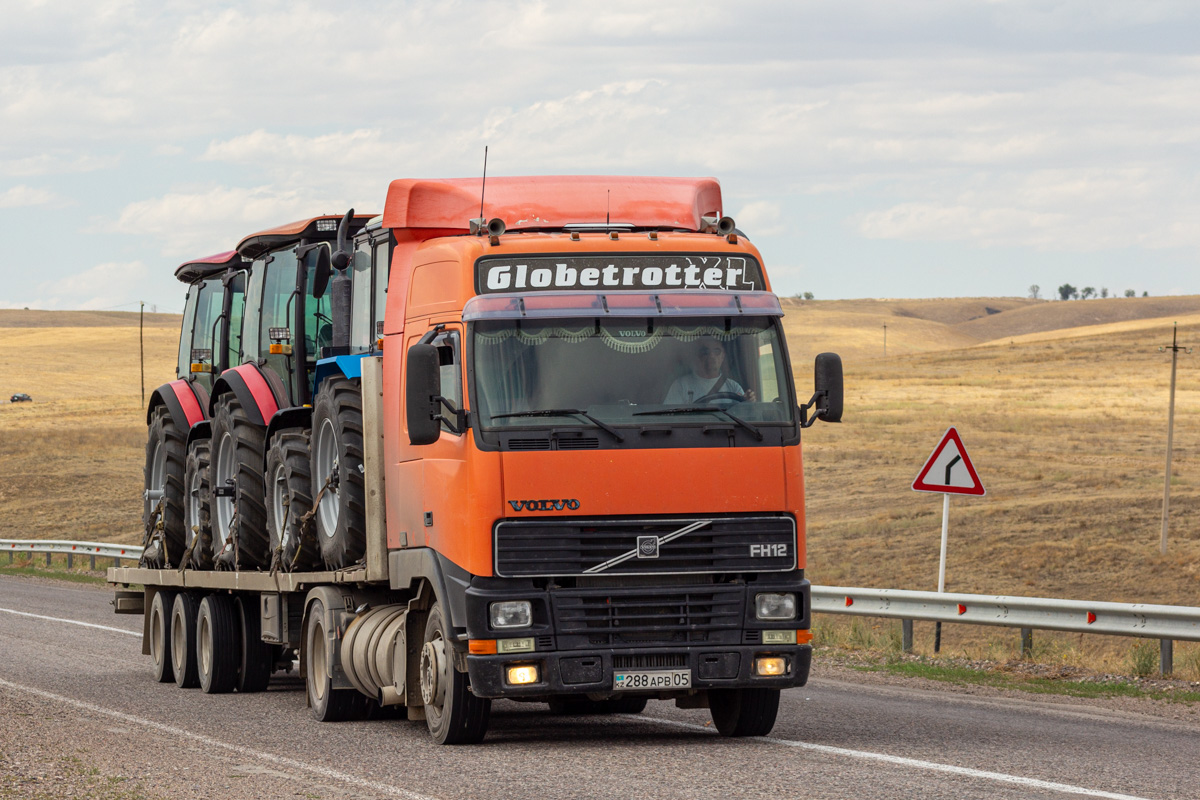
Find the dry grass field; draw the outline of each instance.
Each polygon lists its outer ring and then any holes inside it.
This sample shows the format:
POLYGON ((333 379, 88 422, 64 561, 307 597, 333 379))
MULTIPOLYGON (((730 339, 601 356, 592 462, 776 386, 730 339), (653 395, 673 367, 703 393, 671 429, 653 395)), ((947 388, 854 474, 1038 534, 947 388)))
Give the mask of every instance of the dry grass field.
MULTIPOLYGON (((988 491, 987 497, 952 499, 947 588, 952 591, 1200 605, 1200 354, 1181 355, 1178 379, 1170 551, 1159 556, 1170 355, 1157 350, 1171 340, 1171 322, 1179 321, 1181 342, 1200 345, 1200 297, 1050 302, 1008 298, 786 302, 785 324, 801 395, 810 392, 812 357, 825 349, 842 353, 846 376, 846 410, 843 425, 817 425, 805 434, 810 576, 816 584, 936 589, 941 496, 911 492, 911 481, 948 425, 956 425, 988 491), (887 324, 888 356, 883 358, 883 325, 887 324)), ((0 399, 19 391, 33 395, 34 404, 0 404, 0 538, 59 538, 139 542, 145 413, 140 398, 137 315, 120 313, 0 311, 0 399)), ((155 314, 145 329, 147 392, 172 378, 179 317, 155 314)), ((1037 635, 1041 656, 1119 666, 1130 642, 1037 635)), ((945 650, 981 656, 1015 648, 1016 632, 947 626, 945 650)), ((1176 665, 1200 672, 1200 650, 1177 649, 1176 665)))

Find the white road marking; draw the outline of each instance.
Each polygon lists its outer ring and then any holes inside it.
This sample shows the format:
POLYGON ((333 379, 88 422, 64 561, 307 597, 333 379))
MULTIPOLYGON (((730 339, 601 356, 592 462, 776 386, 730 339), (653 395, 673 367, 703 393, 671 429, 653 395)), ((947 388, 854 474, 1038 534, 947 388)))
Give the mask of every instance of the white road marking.
POLYGON ((197 742, 208 746, 226 750, 240 756, 251 756, 262 761, 349 784, 365 789, 411 800, 436 800, 431 797, 388 784, 369 780, 332 769, 226 742, 207 736, 133 715, 0 679, 0 687, 27 693, 87 711, 197 742))
MULTIPOLYGON (((812 751, 826 754, 887 763, 906 767, 962 776, 1038 789, 1110 800, 1150 800, 1144 797, 1110 792, 1003 773, 987 771, 868 751, 862 751, 766 736, 753 738, 757 741, 812 751)), ((716 732, 712 727, 642 715, 619 715, 629 720, 646 722, 650 721, 665 725, 689 729, 716 732)))
POLYGON ((4 608, 0 608, 0 612, 38 619, 59 622, 97 629, 120 633, 127 635, 141 637, 141 633, 113 627, 67 619, 41 615, 4 608))

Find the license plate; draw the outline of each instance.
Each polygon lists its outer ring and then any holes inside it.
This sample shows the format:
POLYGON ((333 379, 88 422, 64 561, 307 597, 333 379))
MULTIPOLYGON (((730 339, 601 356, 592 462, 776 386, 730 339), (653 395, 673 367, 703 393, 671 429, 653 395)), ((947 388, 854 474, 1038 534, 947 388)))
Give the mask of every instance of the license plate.
POLYGON ((613 688, 617 690, 687 689, 691 687, 691 670, 631 671, 619 671, 614 673, 613 688))

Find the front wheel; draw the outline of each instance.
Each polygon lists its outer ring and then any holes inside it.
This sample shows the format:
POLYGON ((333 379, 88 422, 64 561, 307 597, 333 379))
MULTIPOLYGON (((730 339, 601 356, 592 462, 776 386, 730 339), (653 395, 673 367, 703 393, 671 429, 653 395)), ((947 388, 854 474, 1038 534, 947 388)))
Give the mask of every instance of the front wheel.
POLYGON ((184 548, 185 530, 183 507, 184 500, 185 442, 186 431, 178 429, 167 407, 159 404, 153 411, 148 433, 144 471, 144 509, 143 518, 145 531, 143 565, 155 567, 171 567, 177 565, 184 548))
POLYGON ((235 394, 225 394, 217 402, 212 428, 213 432, 210 470, 211 514, 216 564, 220 567, 242 569, 264 568, 269 566, 269 538, 266 530, 263 470, 265 429, 252 423, 235 394))
POLYGON ((778 712, 780 693, 778 689, 745 688, 735 689, 709 690, 710 709, 715 727, 724 737, 766 736, 773 728, 778 712))
POLYGON ((470 691, 467 674, 458 672, 454 667, 452 647, 447 634, 449 629, 440 603, 435 603, 429 613, 420 657, 419 678, 427 725, 434 740, 439 744, 467 744, 480 742, 486 734, 490 715, 491 699, 477 697, 470 691))
POLYGON ((288 430, 273 436, 267 457, 267 526, 271 538, 272 568, 277 567, 285 572, 306 570, 317 567, 320 561, 320 554, 309 513, 313 504, 310 468, 309 432, 301 430, 288 430))
POLYGON ((211 495, 209 479, 210 461, 210 442, 206 440, 196 440, 189 446, 186 459, 184 508, 185 526, 185 553, 191 566, 196 569, 213 569, 213 538, 210 514, 211 495))

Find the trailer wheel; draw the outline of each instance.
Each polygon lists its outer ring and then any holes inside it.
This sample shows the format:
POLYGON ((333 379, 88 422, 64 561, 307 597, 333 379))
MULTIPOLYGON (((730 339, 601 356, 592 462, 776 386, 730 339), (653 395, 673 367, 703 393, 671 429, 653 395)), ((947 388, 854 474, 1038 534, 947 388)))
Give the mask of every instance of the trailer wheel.
POLYGON ((486 734, 490 715, 491 699, 476 697, 469 689, 467 674, 458 672, 453 666, 453 656, 447 634, 448 627, 440 603, 435 603, 429 613, 420 657, 419 678, 427 725, 434 740, 439 744, 467 744, 480 742, 486 734))
POLYGON ((160 590, 154 596, 151 605, 148 636, 155 677, 158 682, 166 683, 174 681, 174 673, 172 668, 171 617, 175 593, 170 591, 160 590))
POLYGON ((310 436, 307 431, 295 429, 283 432, 273 437, 267 457, 267 525, 269 533, 273 567, 277 565, 282 571, 305 570, 316 567, 320 562, 320 551, 311 520, 306 525, 302 521, 313 505, 309 447, 310 436))
POLYGON ((311 469, 314 497, 320 496, 316 517, 318 539, 322 557, 327 568, 340 569, 361 560, 365 550, 365 495, 363 465, 363 432, 361 395, 358 382, 343 378, 333 378, 323 383, 314 401, 311 469))
POLYGON ((223 594, 210 594, 202 600, 199 607, 196 638, 198 674, 200 687, 206 694, 230 692, 235 686, 239 662, 237 625, 234 617, 236 610, 232 598, 223 594))
POLYGON ((189 560, 192 568, 206 570, 213 568, 213 537, 210 512, 211 496, 209 476, 211 443, 207 440, 196 440, 189 446, 186 459, 184 487, 185 552, 190 552, 189 560))
POLYGON ((172 607, 170 637, 172 662, 175 684, 181 688, 194 688, 199 686, 197 663, 196 634, 197 628, 198 604, 195 597, 187 592, 178 592, 175 597, 172 607))
POLYGON ((236 685, 238 693, 254 693, 264 691, 267 687, 274 669, 275 655, 275 647, 261 639, 261 618, 256 595, 245 596, 240 595, 234 600, 239 624, 238 639, 238 648, 239 658, 236 685))
POLYGON ((217 402, 214 416, 210 474, 212 494, 211 513, 213 536, 218 565, 243 569, 263 568, 269 566, 269 540, 266 529, 263 474, 265 428, 250 422, 236 395, 230 393, 222 396, 217 402), (232 496, 217 496, 217 491, 233 490, 232 496))
POLYGON ((332 689, 332 669, 329 637, 323 604, 320 600, 315 600, 310 607, 305 641, 306 683, 310 708, 314 718, 323 722, 342 721, 360 716, 366 706, 358 698, 366 698, 353 689, 332 689))
POLYGON ((780 691, 776 689, 745 688, 735 689, 709 690, 710 709, 715 727, 724 737, 766 736, 771 730, 776 720, 779 705, 780 691))
POLYGON ((168 567, 177 564, 184 547, 184 517, 183 512, 185 453, 185 432, 178 429, 166 405, 159 405, 153 412, 148 431, 144 472, 144 509, 143 518, 147 550, 143 560, 147 566, 168 567), (151 538, 158 521, 162 524, 162 539, 155 545, 151 538))

